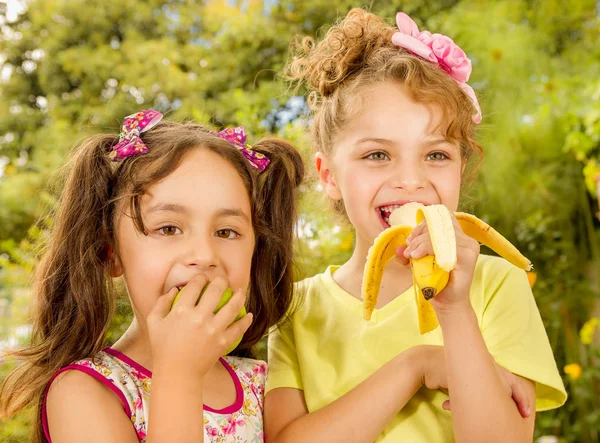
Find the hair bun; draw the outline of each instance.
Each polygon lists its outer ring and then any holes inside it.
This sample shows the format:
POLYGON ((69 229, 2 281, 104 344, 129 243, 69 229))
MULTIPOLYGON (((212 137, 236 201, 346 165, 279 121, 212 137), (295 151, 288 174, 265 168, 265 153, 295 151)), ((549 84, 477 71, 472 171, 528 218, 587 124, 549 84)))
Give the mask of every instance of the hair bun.
POLYGON ((351 10, 344 19, 329 29, 323 39, 317 44, 312 37, 305 37, 291 46, 292 60, 284 73, 284 77, 289 81, 296 84, 298 88, 305 86, 308 90, 309 105, 313 106, 321 98, 331 96, 345 80, 365 67, 364 60, 368 59, 371 51, 387 43, 392 47, 391 36, 395 31, 378 17, 360 8, 356 8, 351 10))

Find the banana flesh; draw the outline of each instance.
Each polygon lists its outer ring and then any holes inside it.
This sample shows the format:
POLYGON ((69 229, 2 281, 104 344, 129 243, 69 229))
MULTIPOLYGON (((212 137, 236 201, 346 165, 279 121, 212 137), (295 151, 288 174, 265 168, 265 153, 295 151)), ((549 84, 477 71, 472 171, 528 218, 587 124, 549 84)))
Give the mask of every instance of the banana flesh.
MULTIPOLYGON (((369 250, 363 278, 362 290, 364 319, 369 320, 376 305, 383 273, 388 262, 395 257, 397 248, 406 245, 406 239, 417 225, 425 219, 435 254, 418 259, 410 259, 418 314, 419 328, 421 334, 434 330, 439 325, 432 306, 428 301, 444 289, 448 283, 450 274, 456 264, 457 257, 455 232, 451 213, 444 205, 426 206, 412 201, 393 211, 389 218, 390 228, 386 229, 377 237, 369 250)), ((463 231, 469 236, 488 247, 517 267, 528 271, 532 269, 531 262, 525 257, 505 238, 490 226, 473 215, 464 213, 455 213, 456 217, 463 231)))

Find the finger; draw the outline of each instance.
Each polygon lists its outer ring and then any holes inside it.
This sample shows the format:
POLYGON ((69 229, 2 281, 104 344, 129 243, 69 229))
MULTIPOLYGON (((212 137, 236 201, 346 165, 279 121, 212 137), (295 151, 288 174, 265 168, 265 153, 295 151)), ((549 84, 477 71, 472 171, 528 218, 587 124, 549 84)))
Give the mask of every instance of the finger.
POLYGON ((225 337, 227 341, 228 345, 236 341, 240 337, 244 334, 251 325, 253 320, 253 313, 248 313, 239 320, 229 326, 225 332, 225 337))
POLYGON ((234 293, 230 300, 221 308, 215 316, 215 320, 224 327, 229 326, 233 322, 240 312, 244 306, 246 299, 245 292, 241 289, 237 289, 234 293))
POLYGON ((432 245, 431 241, 427 241, 427 242, 422 243, 414 249, 410 251, 410 258, 414 259, 418 259, 424 257, 428 255, 434 255, 433 245, 432 245))
POLYGON ((160 318, 164 318, 169 312, 174 299, 179 291, 176 287, 175 287, 166 293, 160 296, 153 307, 149 315, 150 316, 157 316, 160 318))
POLYGON ((454 228, 455 228, 455 232, 457 232, 464 233, 456 216, 454 212, 453 211, 449 211, 450 213, 454 228))
POLYGON ((512 392, 512 397, 516 404, 520 414, 524 418, 529 417, 531 413, 530 409, 529 400, 526 393, 525 389, 522 383, 519 379, 515 378, 511 384, 512 392))
POLYGON ((449 412, 451 409, 450 400, 447 400, 443 402, 442 407, 444 410, 448 410, 449 412))
POLYGON ((396 249, 396 257, 401 264, 403 265, 407 265, 409 264, 409 260, 404 254, 407 248, 406 246, 401 246, 396 249))
POLYGON ((407 238, 407 244, 411 243, 413 239, 421 235, 426 232, 427 232, 427 228, 426 221, 424 220, 416 226, 412 231, 410 235, 407 238))
POLYGON ((227 280, 222 277, 215 277, 208 285, 196 309, 199 313, 210 314, 214 312, 222 297, 224 292, 227 288, 227 280))
POLYGON ((198 300, 203 289, 208 282, 208 278, 203 274, 197 274, 191 279, 181 291, 179 298, 175 305, 191 307, 195 306, 198 300))
POLYGON ((428 242, 430 242, 430 236, 427 230, 411 240, 409 244, 407 241, 407 251, 405 251, 404 255, 410 257, 410 254, 422 244, 428 242))

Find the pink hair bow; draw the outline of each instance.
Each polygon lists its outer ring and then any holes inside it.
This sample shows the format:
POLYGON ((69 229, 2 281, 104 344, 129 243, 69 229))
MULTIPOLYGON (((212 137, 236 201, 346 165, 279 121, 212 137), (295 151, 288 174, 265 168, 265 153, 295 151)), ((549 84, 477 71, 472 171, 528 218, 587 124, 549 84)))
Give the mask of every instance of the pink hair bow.
POLYGON ((447 36, 440 34, 432 34, 428 31, 419 32, 417 25, 407 14, 400 12, 396 15, 396 20, 399 31, 392 35, 392 44, 401 47, 422 58, 438 65, 454 79, 470 98, 477 112, 473 117, 474 123, 480 123, 482 119, 481 110, 473 88, 467 84, 472 69, 471 62, 462 49, 447 36))
POLYGON ((148 148, 140 137, 140 134, 152 128, 161 120, 163 116, 160 112, 153 110, 143 110, 126 117, 122 126, 119 141, 112 149, 108 156, 115 162, 120 161, 128 157, 144 154, 148 152, 148 148))
POLYGON ((246 135, 243 126, 239 126, 234 128, 226 128, 220 132, 212 131, 210 132, 227 141, 239 149, 242 154, 247 160, 252 168, 253 169, 259 172, 263 172, 270 163, 270 159, 263 154, 253 150, 251 146, 246 144, 246 135))

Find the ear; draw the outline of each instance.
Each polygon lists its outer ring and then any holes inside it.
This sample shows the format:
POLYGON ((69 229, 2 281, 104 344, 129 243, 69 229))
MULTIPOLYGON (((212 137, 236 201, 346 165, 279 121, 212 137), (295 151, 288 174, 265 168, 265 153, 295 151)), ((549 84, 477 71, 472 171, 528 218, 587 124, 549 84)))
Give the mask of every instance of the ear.
POLYGON ((327 195, 334 200, 340 200, 342 197, 341 193, 336 183, 333 173, 331 160, 328 156, 321 152, 317 152, 315 156, 315 166, 321 183, 327 195))
POLYGON ((109 272, 111 277, 115 278, 119 277, 123 275, 123 271, 122 266, 120 260, 113 247, 114 246, 108 246, 107 251, 107 257, 109 268, 109 272))

